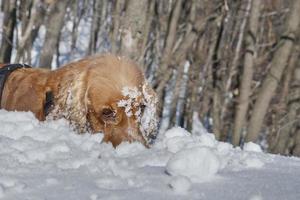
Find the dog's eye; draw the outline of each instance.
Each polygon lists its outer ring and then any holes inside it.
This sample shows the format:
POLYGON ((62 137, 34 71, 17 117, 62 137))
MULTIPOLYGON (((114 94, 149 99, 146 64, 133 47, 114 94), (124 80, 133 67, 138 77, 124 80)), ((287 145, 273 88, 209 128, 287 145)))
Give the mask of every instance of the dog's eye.
POLYGON ((146 107, 147 106, 143 104, 141 105, 140 106, 141 112, 145 112, 144 111, 146 107))
POLYGON ((112 118, 114 118, 116 114, 112 109, 108 108, 104 108, 102 111, 102 113, 101 113, 104 120, 114 119, 112 118))

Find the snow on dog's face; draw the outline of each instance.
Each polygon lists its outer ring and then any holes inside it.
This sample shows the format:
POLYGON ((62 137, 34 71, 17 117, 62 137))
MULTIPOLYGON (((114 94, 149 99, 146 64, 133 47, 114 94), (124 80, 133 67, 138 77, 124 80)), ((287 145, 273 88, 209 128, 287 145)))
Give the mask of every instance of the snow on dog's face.
POLYGON ((130 142, 137 141, 141 142, 146 146, 150 145, 156 137, 157 130, 157 123, 156 108, 157 100, 155 92, 152 89, 147 83, 141 71, 136 65, 131 62, 120 60, 114 58, 113 63, 109 63, 110 65, 109 69, 104 69, 108 65, 103 65, 101 69, 97 68, 90 74, 92 82, 89 83, 87 87, 88 110, 87 119, 90 128, 92 132, 104 132, 104 142, 111 142, 115 146, 119 145, 121 142, 126 141, 130 142))
MULTIPOLYGON (((138 125, 138 130, 135 130, 143 137, 142 139, 147 146, 153 142, 156 137, 157 131, 157 125, 156 108, 157 100, 155 94, 151 88, 147 84, 143 84, 140 92, 136 87, 129 88, 131 87, 124 87, 122 91, 123 95, 124 95, 124 99, 120 100, 117 105, 122 108, 123 108, 125 113, 128 118, 132 118, 138 125)), ((134 137, 135 134, 128 131, 128 133, 134 137)))
POLYGON ((156 137, 157 131, 157 125, 156 106, 157 100, 155 94, 151 88, 145 84, 139 88, 135 87, 124 87, 122 90, 122 96, 116 96, 112 102, 103 105, 100 110, 97 111, 90 115, 90 124, 94 131, 100 131, 104 132, 104 142, 111 142, 115 146, 119 145, 121 142, 126 141, 130 142, 137 141, 142 143, 148 147, 153 142, 156 137))

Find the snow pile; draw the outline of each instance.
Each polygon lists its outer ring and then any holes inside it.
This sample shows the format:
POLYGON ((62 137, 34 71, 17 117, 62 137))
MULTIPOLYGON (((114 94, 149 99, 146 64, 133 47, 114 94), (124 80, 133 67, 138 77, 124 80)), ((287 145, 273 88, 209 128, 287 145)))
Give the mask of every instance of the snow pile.
MULTIPOLYGON (((204 132, 198 135, 192 135, 183 128, 176 127, 169 130, 165 133, 161 145, 166 148, 169 152, 173 153, 166 166, 166 172, 173 176, 183 176, 193 182, 200 182, 207 181, 215 177, 219 171, 229 165, 237 170, 244 168, 260 168, 264 166, 264 162, 257 155, 235 149, 230 144, 216 141, 214 135, 204 132)), ((253 143, 247 143, 244 148, 245 148, 249 151, 259 152, 259 146, 253 143)))
POLYGON ((65 120, 42 122, 37 121, 31 113, 17 112, 8 112, 0 109, 0 199, 79 199, 173 199, 254 199, 259 196, 263 199, 300 199, 300 194, 297 189, 300 185, 300 160, 295 158, 287 158, 265 154, 258 151, 256 146, 252 144, 244 147, 245 151, 238 148, 234 148, 229 144, 216 141, 213 135, 203 131, 193 135, 181 128, 173 128, 160 135, 155 144, 149 150, 139 143, 123 143, 114 149, 111 144, 101 143, 102 134, 89 135, 91 134, 76 135, 68 126, 65 120))
POLYGON ((194 148, 185 149, 177 153, 171 157, 167 164, 166 169, 167 167, 167 172, 174 176, 183 176, 187 177, 196 182, 204 180, 210 178, 218 172, 220 168, 220 162, 218 157, 213 151, 213 150, 206 147, 192 147, 194 148))
POLYGON ((256 152, 262 152, 262 150, 260 146, 252 142, 247 142, 249 143, 245 143, 243 147, 244 152, 245 151, 256 152))
POLYGON ((215 150, 211 148, 217 143, 214 139, 213 135, 206 133, 204 135, 192 137, 191 134, 184 129, 176 127, 169 130, 165 133, 163 141, 163 146, 165 146, 168 151, 174 153, 171 157, 167 164, 166 168, 168 173, 174 176, 183 176, 196 182, 200 182, 207 179, 212 177, 218 172, 221 167, 221 161, 215 150))

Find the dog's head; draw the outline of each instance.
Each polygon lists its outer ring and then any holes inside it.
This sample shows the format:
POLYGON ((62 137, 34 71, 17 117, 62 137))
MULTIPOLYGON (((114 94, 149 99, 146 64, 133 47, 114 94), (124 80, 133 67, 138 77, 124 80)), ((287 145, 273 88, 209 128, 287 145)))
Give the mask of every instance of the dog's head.
POLYGON ((90 103, 88 107, 88 114, 87 116, 89 125, 93 132, 104 132, 104 142, 111 142, 115 147, 123 141, 139 141, 147 146, 152 143, 156 136, 157 121, 156 118, 156 98, 147 87, 148 86, 144 84, 139 87, 124 87, 120 92, 108 94, 108 98, 103 99, 94 91, 99 91, 99 88, 95 87, 90 89, 89 99, 90 103))
POLYGON ((147 146, 152 143, 156 136, 157 132, 157 122, 156 109, 157 99, 155 93, 146 81, 142 72, 133 62, 113 56, 103 56, 105 57, 89 61, 92 63, 86 63, 89 67, 86 77, 87 82, 84 99, 87 113, 86 117, 88 126, 92 132, 104 132, 104 142, 111 142, 115 147, 124 141, 139 141, 147 146))

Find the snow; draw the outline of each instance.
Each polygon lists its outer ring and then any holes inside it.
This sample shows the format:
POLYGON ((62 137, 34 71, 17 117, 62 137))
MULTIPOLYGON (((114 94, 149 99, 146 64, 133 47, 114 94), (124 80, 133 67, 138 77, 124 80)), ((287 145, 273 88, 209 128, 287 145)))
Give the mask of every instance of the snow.
POLYGON ((247 142, 249 143, 245 143, 243 147, 243 150, 246 151, 258 152, 262 152, 262 150, 260 146, 252 142, 247 142))
POLYGON ((182 176, 178 176, 174 178, 173 178, 170 183, 171 184, 169 184, 172 189, 173 189, 175 193, 180 194, 188 194, 186 193, 190 190, 191 186, 191 181, 187 178, 182 176))
MULTIPOLYGON (((123 99, 118 102, 118 106, 120 107, 124 107, 125 108, 125 112, 128 117, 131 117, 133 114, 131 110, 132 110, 132 107, 136 107, 139 106, 138 101, 137 103, 136 99, 141 96, 141 92, 138 91, 138 88, 134 87, 125 87, 122 89, 122 93, 124 97, 127 97, 127 99, 123 99)), ((138 113, 140 113, 139 111, 138 113)))
POLYGON ((194 148, 185 149, 177 153, 171 157, 167 164, 166 168, 167 172, 173 176, 183 176, 190 179, 194 182, 198 182, 205 181, 212 177, 219 171, 220 167, 220 160, 217 156, 212 149, 205 147, 192 147, 194 148))
POLYGON ((296 200, 300 199, 300 159, 293 157, 284 157, 261 152, 256 144, 246 144, 243 149, 235 148, 230 144, 216 141, 213 135, 208 133, 202 128, 192 127, 196 134, 191 134, 183 128, 175 127, 160 134, 151 148, 145 148, 141 143, 123 143, 114 149, 111 144, 101 143, 102 134, 87 134, 79 135, 74 133, 65 120, 40 122, 34 118, 33 113, 21 112, 8 112, 0 109, 0 199, 14 200, 67 199, 74 200, 89 199, 93 200, 106 199, 195 199, 245 199, 249 200, 276 199, 283 199, 296 200))

